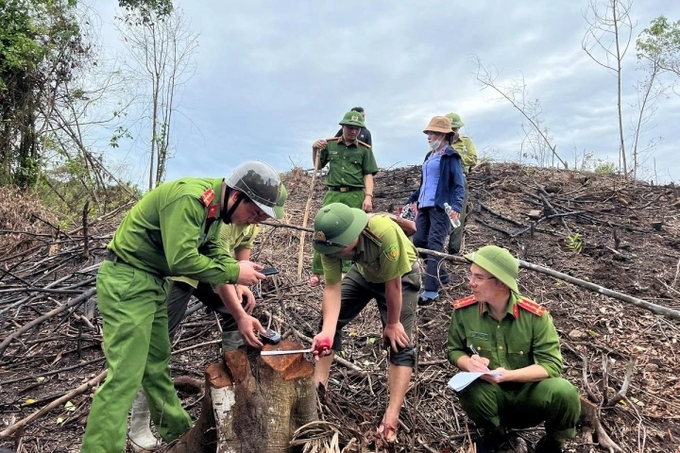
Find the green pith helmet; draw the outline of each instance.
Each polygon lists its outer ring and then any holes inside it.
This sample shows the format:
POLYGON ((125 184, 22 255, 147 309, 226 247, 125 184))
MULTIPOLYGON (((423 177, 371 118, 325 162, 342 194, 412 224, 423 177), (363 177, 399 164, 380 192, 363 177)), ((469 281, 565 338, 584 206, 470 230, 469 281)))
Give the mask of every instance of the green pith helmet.
POLYGON ((284 205, 288 195, 287 190, 283 184, 281 184, 279 190, 278 196, 274 210, 277 219, 280 219, 284 217, 284 205))
POLYGON ((248 161, 239 165, 225 180, 226 184, 231 188, 240 191, 252 201, 268 216, 274 218, 278 218, 274 208, 277 204, 281 182, 277 173, 272 167, 265 163, 260 161, 248 161))
POLYGON ((332 203, 323 207, 315 216, 314 225, 313 248, 318 252, 325 255, 339 252, 346 247, 361 234, 367 223, 368 218, 366 213, 360 209, 353 208, 341 203, 332 203))
POLYGON ((339 124, 348 126, 365 127, 364 120, 364 116, 359 112, 353 110, 346 113, 343 118, 339 124))
POLYGON ((465 259, 481 267, 510 288, 515 293, 519 294, 517 280, 519 269, 519 262, 508 250, 494 245, 487 245, 472 253, 464 255, 465 259))
POLYGON ((460 128, 464 126, 465 126, 459 114, 455 113, 452 112, 445 115, 445 116, 451 120, 451 127, 452 129, 456 128, 460 128))

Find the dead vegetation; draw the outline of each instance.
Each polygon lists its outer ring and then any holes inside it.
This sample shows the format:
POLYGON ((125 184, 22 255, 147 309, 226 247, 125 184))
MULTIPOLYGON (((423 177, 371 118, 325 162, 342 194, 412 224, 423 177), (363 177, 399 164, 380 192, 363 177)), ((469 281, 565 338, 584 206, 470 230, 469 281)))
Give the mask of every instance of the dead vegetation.
MULTIPOLYGON (((96 271, 106 244, 119 221, 118 215, 90 221, 87 229, 63 233, 41 213, 38 223, 28 207, 36 204, 17 193, 0 196, 0 402, 0 446, 23 452, 78 452, 93 391, 104 370, 100 324, 93 295, 96 271)), ((465 251, 490 243, 510 248, 519 258, 676 311, 680 308, 680 190, 672 185, 659 187, 629 182, 613 175, 596 175, 507 165, 481 165, 470 175, 471 209, 467 225, 465 251)), ((610 439, 625 452, 677 452, 680 434, 679 321, 525 268, 520 279, 521 292, 549 308, 563 342, 564 375, 577 385, 610 439)), ((455 260, 447 263, 453 278, 444 297, 434 306, 420 309, 417 326, 418 364, 404 408, 396 451, 435 452, 466 452, 475 433, 446 383, 455 371, 443 356, 451 300, 467 296, 466 265, 455 260)), ((377 311, 370 307, 346 329, 346 347, 332 371, 328 398, 319 404, 323 420, 300 433, 299 439, 313 439, 319 446, 336 444, 347 451, 372 451, 389 447, 376 446, 374 432, 386 405, 386 356, 379 346, 380 329, 377 311)), ((253 255, 256 261, 277 266, 282 272, 259 287, 260 302, 256 314, 288 338, 306 345, 317 330, 321 289, 306 286, 307 275, 297 279, 297 255, 302 229, 266 226, 253 255)), ((217 328, 214 317, 195 305, 175 342, 171 372, 180 381, 200 382, 205 367, 219 356, 217 328)), ((381 171, 376 178, 375 210, 394 211, 418 183, 418 167, 381 171)), ((307 172, 295 171, 286 180, 290 195, 286 222, 301 226, 311 180, 307 172)), ((602 441, 601 433, 584 428, 580 437, 569 444, 569 452, 606 451, 590 442, 602 441)), ((183 385, 178 387, 185 406, 196 420, 202 397, 200 387, 183 385)), ((541 436, 541 427, 517 433, 531 443, 541 436)), ((311 212, 316 213, 324 193, 317 181, 311 212)), ((308 240, 306 248, 307 269, 312 259, 308 240)))

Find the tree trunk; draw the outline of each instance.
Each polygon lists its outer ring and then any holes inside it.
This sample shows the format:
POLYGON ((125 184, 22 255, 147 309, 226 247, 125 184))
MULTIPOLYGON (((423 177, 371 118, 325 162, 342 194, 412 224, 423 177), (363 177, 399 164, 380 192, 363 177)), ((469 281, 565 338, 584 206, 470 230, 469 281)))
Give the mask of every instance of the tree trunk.
MULTIPOLYGON (((201 414, 194 427, 166 451, 173 453, 193 453, 260 452, 277 453, 290 451, 289 442, 297 428, 318 419, 316 408, 316 393, 313 381, 313 365, 305 360, 303 354, 295 354, 263 357, 248 353, 242 348, 225 353, 223 362, 210 364, 205 370, 206 388, 201 414)), ((265 350, 291 350, 302 348, 299 344, 289 341, 283 341, 275 346, 266 346, 265 350)))

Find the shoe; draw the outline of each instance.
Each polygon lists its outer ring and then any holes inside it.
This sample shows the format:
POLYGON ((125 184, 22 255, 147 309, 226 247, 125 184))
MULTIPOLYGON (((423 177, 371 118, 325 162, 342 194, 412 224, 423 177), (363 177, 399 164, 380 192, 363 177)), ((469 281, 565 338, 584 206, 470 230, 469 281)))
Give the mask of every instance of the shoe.
POLYGON ((438 292, 434 291, 423 291, 418 300, 418 305, 421 306, 427 306, 431 305, 437 300, 439 296, 438 292))
POLYGON ((543 436, 537 443, 535 447, 535 453, 563 453, 567 450, 565 450, 561 441, 543 436))

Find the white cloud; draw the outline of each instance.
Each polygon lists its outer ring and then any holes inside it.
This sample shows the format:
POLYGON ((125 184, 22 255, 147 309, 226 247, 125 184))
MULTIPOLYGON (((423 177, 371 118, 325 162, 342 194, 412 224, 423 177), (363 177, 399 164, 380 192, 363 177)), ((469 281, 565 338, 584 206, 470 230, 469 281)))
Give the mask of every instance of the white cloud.
MULTIPOLYGON (((282 171, 297 163, 311 166, 309 152, 312 140, 334 134, 341 116, 352 106, 361 105, 368 110, 367 124, 374 136, 374 149, 380 166, 419 164, 426 147, 422 129, 433 115, 455 111, 461 114, 479 150, 499 150, 501 158, 516 160, 524 137, 521 114, 488 90, 483 90, 475 80, 476 68, 469 55, 477 55, 485 66, 494 65, 502 70, 498 84, 524 77, 529 97, 540 101, 546 125, 566 160, 573 161, 573 149, 593 151, 607 158, 618 150, 616 111, 616 80, 586 56, 580 45, 586 26, 583 16, 587 2, 548 2, 532 0, 512 4, 498 1, 455 2, 401 1, 287 2, 256 0, 248 2, 208 0, 201 2, 177 0, 199 36, 198 72, 188 85, 180 110, 192 121, 178 117, 176 128, 177 154, 168 166, 168 177, 225 174, 242 160, 252 158, 267 160, 282 171)), ((669 148, 680 140, 678 129, 678 97, 662 102, 642 141, 664 136, 653 152, 658 167, 680 175, 680 167, 669 148)), ((680 16, 680 4, 651 0, 633 4, 634 19, 640 21, 634 37, 655 17, 662 14, 674 19, 680 16)), ((634 100, 635 56, 631 49, 626 61, 625 102, 634 100)), ((634 112, 626 106, 627 119, 634 112)))

